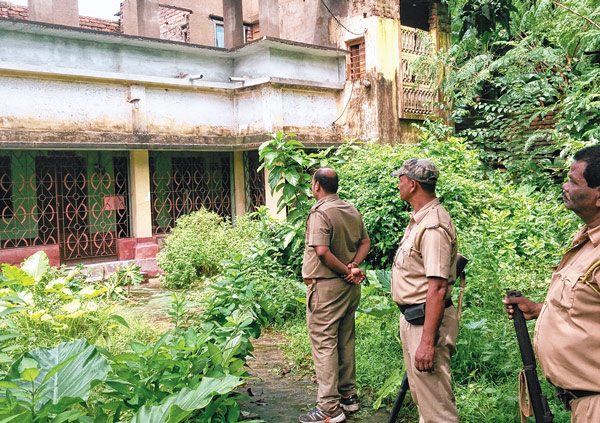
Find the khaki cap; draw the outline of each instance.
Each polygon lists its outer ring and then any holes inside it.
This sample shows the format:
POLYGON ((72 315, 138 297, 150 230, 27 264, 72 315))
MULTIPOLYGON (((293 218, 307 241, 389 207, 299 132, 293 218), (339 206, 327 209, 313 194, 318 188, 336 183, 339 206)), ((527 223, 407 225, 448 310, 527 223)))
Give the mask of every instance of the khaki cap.
POLYGON ((439 171, 433 162, 427 159, 421 159, 413 158, 405 161, 400 169, 395 171, 391 172, 391 176, 398 176, 405 175, 410 178, 419 182, 429 184, 435 184, 439 176, 439 171))

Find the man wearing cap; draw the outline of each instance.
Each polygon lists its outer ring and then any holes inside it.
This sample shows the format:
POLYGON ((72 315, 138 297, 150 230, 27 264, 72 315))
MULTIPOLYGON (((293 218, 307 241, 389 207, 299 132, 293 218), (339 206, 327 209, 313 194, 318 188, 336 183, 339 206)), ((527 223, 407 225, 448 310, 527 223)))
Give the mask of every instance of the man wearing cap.
POLYGON ((313 195, 317 202, 312 208, 306 224, 305 248, 302 271, 304 281, 307 285, 306 304, 306 316, 318 387, 316 408, 299 417, 300 423, 334 423, 345 421, 344 411, 357 411, 359 407, 355 384, 355 314, 360 298, 360 284, 365 276, 359 265, 366 257, 370 246, 370 240, 359 212, 351 205, 339 199, 337 194, 338 184, 337 174, 331 168, 320 168, 314 174, 311 187, 313 195))
POLYGON ((457 313, 451 302, 451 289, 456 277, 457 243, 455 228, 449 214, 440 203, 435 194, 435 187, 439 174, 437 167, 428 159, 408 159, 399 170, 392 172, 392 176, 398 176, 401 199, 411 205, 413 211, 395 257, 392 270, 392 297, 402 312, 400 319, 400 329, 405 365, 412 397, 418 408, 421 423, 458 423, 458 416, 451 384, 450 359, 455 350, 458 327, 457 313))

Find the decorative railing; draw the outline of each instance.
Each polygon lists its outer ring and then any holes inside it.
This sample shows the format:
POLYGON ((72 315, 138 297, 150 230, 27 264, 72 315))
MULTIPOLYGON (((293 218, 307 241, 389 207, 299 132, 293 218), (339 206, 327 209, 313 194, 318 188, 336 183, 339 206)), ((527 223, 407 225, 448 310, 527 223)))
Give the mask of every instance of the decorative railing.
POLYGON ((167 234, 175 225, 175 220, 181 216, 203 208, 228 218, 232 219, 232 194, 231 155, 227 153, 200 153, 192 154, 188 153, 152 151, 150 157, 152 216, 153 234, 167 234))
POLYGON ((404 87, 403 93, 404 101, 403 108, 405 113, 424 115, 430 114, 434 112, 434 94, 428 90, 417 89, 404 87))
POLYGON ((416 28, 401 26, 401 46, 403 52, 419 55, 427 55, 431 53, 432 49, 432 39, 429 32, 416 28))
POLYGON ((426 31, 416 28, 401 26, 401 87, 400 110, 400 116, 404 118, 419 119, 425 118, 425 116, 434 112, 434 102, 436 99, 436 95, 430 91, 429 86, 425 81, 420 81, 413 68, 414 62, 423 57, 431 54, 433 50, 433 41, 430 33, 426 31))
POLYGON ((245 152, 244 153, 245 188, 246 196, 246 212, 254 212, 257 208, 266 204, 265 181, 265 173, 264 169, 257 171, 261 163, 260 163, 258 151, 254 150, 245 152))
POLYGON ((117 255, 117 239, 130 237, 128 161, 124 153, 102 152, 71 152, 28 150, 1 150, 0 158, 0 249, 59 244, 61 257, 65 261, 117 255))

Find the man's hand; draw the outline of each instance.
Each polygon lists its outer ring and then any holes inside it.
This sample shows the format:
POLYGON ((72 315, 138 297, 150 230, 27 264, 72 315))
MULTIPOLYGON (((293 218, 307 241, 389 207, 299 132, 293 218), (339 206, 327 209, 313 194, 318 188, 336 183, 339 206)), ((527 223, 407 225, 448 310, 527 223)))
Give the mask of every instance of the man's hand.
POLYGON ((505 305, 505 309, 508 314, 509 319, 514 319, 514 305, 516 304, 519 309, 523 312, 523 315, 526 320, 536 319, 540 314, 543 303, 537 303, 532 301, 525 297, 509 297, 505 296, 503 300, 503 304, 505 305))
POLYGON ((348 266, 349 273, 344 279, 346 282, 354 284, 360 284, 365 278, 365 274, 363 270, 357 267, 354 267, 351 262, 348 266))
POLYGON ((434 346, 421 342, 418 347, 415 354, 415 367, 421 372, 425 371, 428 372, 433 372, 434 368, 434 354, 435 350, 434 346))

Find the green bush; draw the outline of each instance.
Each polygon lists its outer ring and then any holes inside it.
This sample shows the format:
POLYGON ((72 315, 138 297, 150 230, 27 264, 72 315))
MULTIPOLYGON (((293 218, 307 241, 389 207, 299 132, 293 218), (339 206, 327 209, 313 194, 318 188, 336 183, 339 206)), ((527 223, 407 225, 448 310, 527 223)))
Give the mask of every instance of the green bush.
POLYGON ((228 220, 222 218, 218 214, 202 209, 177 219, 175 227, 167 237, 165 246, 158 256, 158 264, 165 274, 163 283, 165 287, 178 288, 189 286, 203 277, 215 275, 221 273, 223 260, 229 259, 234 255, 245 251, 250 240, 254 239, 258 233, 257 224, 247 217, 236 218, 235 225, 231 225, 228 220))
POLYGON ((81 271, 80 266, 70 270, 50 266, 47 255, 41 250, 25 260, 20 268, 7 264, 2 264, 0 278, 0 329, 3 333, 0 337, 0 368, 18 354, 38 346, 44 347, 54 345, 60 342, 74 340, 84 336, 92 343, 102 337, 108 339, 114 331, 116 325, 125 323, 121 317, 112 313, 112 301, 108 296, 118 288, 103 281, 90 281, 81 271))
MULTIPOLYGON (((508 422, 518 420, 517 390, 516 383, 518 371, 522 367, 513 326, 506 316, 501 301, 506 287, 516 288, 537 301, 544 299, 552 266, 557 264, 580 224, 576 216, 565 209, 560 198, 560 184, 548 184, 543 189, 512 179, 510 174, 491 170, 483 164, 478 152, 462 139, 450 137, 439 140, 437 135, 447 133, 439 128, 436 133, 425 131, 420 143, 408 145, 362 144, 352 143, 321 153, 318 157, 319 162, 334 167, 340 178, 340 197, 356 206, 361 213, 372 241, 372 247, 366 262, 373 269, 388 269, 410 215, 410 207, 400 200, 396 178, 390 176, 391 171, 399 168, 406 159, 413 157, 429 158, 438 165, 441 173, 437 189, 438 196, 453 218, 459 238, 459 251, 469 258, 463 313, 456 354, 453 358, 453 379, 459 413, 465 422, 508 422)), ((367 402, 370 395, 375 405, 391 405, 400 383, 403 367, 400 342, 397 333, 398 310, 391 302, 380 272, 368 271, 370 285, 363 286, 363 296, 357 316, 357 383, 367 402)), ((286 326, 293 338, 288 351, 302 369, 311 368, 310 348, 304 323, 297 320, 286 326)), ((567 421, 567 414, 560 411, 557 400, 551 398, 551 406, 559 422, 567 421)), ((415 411, 409 407, 403 417, 413 420, 415 411)), ((542 389, 551 396, 551 387, 542 379, 542 389)), ((458 289, 453 294, 456 303, 458 289)))

